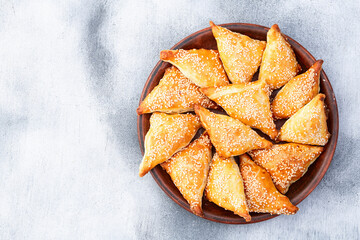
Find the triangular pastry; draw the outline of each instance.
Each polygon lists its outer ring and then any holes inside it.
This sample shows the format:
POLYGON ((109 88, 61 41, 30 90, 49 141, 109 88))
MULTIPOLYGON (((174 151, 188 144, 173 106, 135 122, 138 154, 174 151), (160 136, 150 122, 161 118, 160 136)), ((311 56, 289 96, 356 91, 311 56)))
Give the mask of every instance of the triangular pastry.
POLYGON ((142 177, 158 164, 159 164, 167 160, 174 154, 189 144, 192 139, 201 125, 198 116, 191 114, 175 114, 171 115, 163 113, 153 113, 150 119, 150 128, 145 137, 145 153, 139 169, 139 176, 142 177))
POLYGON ((193 111, 193 107, 195 104, 199 104, 204 107, 209 108, 217 108, 217 105, 200 92, 199 87, 194 84, 179 71, 176 67, 172 66, 172 67, 166 69, 163 77, 160 81, 158 85, 151 91, 141 103, 136 112, 140 115, 141 114, 155 112, 178 113, 193 111))
POLYGON ((297 76, 292 79, 278 92, 271 105, 274 117, 278 119, 289 118, 305 105, 313 99, 319 92, 320 88, 319 83, 321 68, 323 62, 322 60, 318 60, 304 73, 297 76))
POLYGON ((267 148, 271 147, 272 143, 261 137, 253 130, 248 126, 244 124, 240 121, 231 117, 225 115, 213 113, 202 107, 198 105, 195 105, 195 110, 196 114, 200 117, 200 120, 203 126, 207 131, 210 137, 212 143, 221 157, 227 157, 239 155, 251 150, 263 148, 267 148))
POLYGON ((298 144, 294 143, 289 143, 287 144, 277 144, 273 145, 271 149, 266 149, 256 150, 249 152, 250 155, 254 161, 256 163, 267 170, 271 177, 277 189, 283 194, 287 192, 291 184, 295 182, 303 176, 307 172, 308 168, 318 157, 322 153, 323 147, 314 146, 298 144))
POLYGON ((252 83, 234 84, 218 87, 201 88, 201 91, 212 100, 221 106, 231 117, 235 118, 252 127, 259 129, 274 140, 278 133, 274 122, 270 108, 270 103, 267 84, 261 81, 251 82, 252 83))
POLYGON ((195 84, 200 87, 219 86, 227 85, 229 83, 224 69, 220 60, 218 51, 214 50, 200 49, 185 50, 181 49, 179 50, 165 50, 161 51, 160 55, 160 59, 170 63, 177 67, 181 72, 195 84))
POLYGON ((325 102, 324 104, 325 94, 319 94, 285 122, 280 131, 277 140, 282 141, 292 142, 313 145, 317 145, 324 146, 327 142, 330 136, 327 125, 327 117, 325 111, 325 102))
POLYGON ((296 59, 296 57, 290 45, 281 33, 277 23, 270 28, 267 34, 267 44, 263 54, 260 69, 259 76, 259 80, 266 81, 269 85, 271 90, 279 88, 287 83, 291 79, 299 72, 301 68, 296 59))
POLYGON ((183 196, 188 202, 193 213, 199 216, 203 215, 201 206, 202 204, 202 198, 207 179, 209 168, 209 164, 211 160, 211 150, 212 146, 208 135, 205 131, 201 136, 190 144, 185 148, 174 155, 168 160, 160 165, 167 171, 172 180, 183 196))
POLYGON ((288 214, 286 215, 295 214, 299 209, 291 203, 289 199, 278 191, 273 183, 271 178, 268 172, 264 169, 253 162, 247 154, 245 154, 240 156, 240 170, 243 178, 244 184, 247 203, 250 212, 266 213, 275 214, 288 214))
POLYGON ((250 82, 253 76, 257 70, 261 63, 262 56, 267 42, 253 39, 245 35, 239 33, 233 32, 225 28, 216 25, 210 21, 211 28, 214 36, 216 40, 219 53, 226 72, 231 82, 235 84, 247 82, 250 82))
POLYGON ((207 183, 205 191, 205 195, 208 200, 225 209, 232 211, 236 214, 242 217, 247 221, 250 221, 251 219, 247 205, 244 190, 243 181, 240 173, 239 168, 235 161, 233 157, 227 158, 221 158, 216 152, 210 165, 210 169, 207 183))

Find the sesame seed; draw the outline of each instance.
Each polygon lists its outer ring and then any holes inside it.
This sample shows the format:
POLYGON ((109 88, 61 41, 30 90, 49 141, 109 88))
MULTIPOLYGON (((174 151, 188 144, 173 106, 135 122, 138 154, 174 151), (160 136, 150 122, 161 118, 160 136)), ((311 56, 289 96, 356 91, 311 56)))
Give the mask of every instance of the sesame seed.
POLYGON ((249 152, 255 163, 266 169, 269 173, 278 190, 285 195, 290 185, 302 177, 306 172, 308 168, 317 158, 322 152, 323 148, 314 146, 305 145, 292 143, 286 144, 274 144, 271 148, 267 149, 255 150, 249 152))
POLYGON ((219 114, 213 113, 201 107, 196 112, 199 116, 202 124, 209 134, 212 142, 220 156, 227 157, 233 156, 240 155, 246 152, 254 149, 265 148, 272 145, 271 143, 261 137, 253 130, 248 126, 244 124, 240 121, 231 117, 219 114))
POLYGON ((229 78, 232 83, 242 83, 250 81, 260 65, 263 52, 266 46, 266 42, 253 39, 245 35, 228 30, 228 29, 217 26, 217 27, 212 29, 216 40, 221 59, 223 63, 226 72, 229 78))
POLYGON ((274 185, 270 176, 263 168, 257 165, 245 154, 240 157, 240 170, 244 181, 244 185, 245 189, 246 199, 250 212, 255 212, 275 214, 293 214, 297 212, 297 207, 293 206, 287 197, 278 192, 274 185))
POLYGON ((229 83, 224 69, 220 60, 219 53, 215 50, 199 49, 185 50, 181 49, 179 50, 168 50, 173 53, 174 57, 171 59, 164 59, 164 61, 167 61, 178 67, 181 72, 195 84, 200 87, 220 86, 225 85, 229 83))
POLYGON ((214 90, 212 94, 208 94, 209 98, 218 104, 232 117, 239 120, 245 124, 258 129, 267 134, 272 138, 275 138, 277 134, 276 126, 272 117, 272 113, 270 109, 270 100, 264 83, 258 81, 249 83, 234 85, 234 84, 226 86, 216 87, 212 88, 214 90))
POLYGON ((189 144, 191 140, 195 135, 200 126, 200 122, 197 116, 190 114, 175 114, 171 115, 163 113, 153 113, 150 119, 150 128, 145 137, 145 153, 141 164, 140 169, 145 174, 158 164, 159 164, 167 160, 174 154, 189 144))
POLYGON ((217 108, 217 105, 203 94, 198 87, 182 74, 176 67, 172 66, 166 70, 164 76, 159 83, 145 99, 141 104, 139 108, 144 109, 142 113, 160 112, 173 113, 178 113, 190 111, 193 111, 194 105, 199 104, 204 107, 209 108, 217 108))
POLYGON ((277 89, 284 85, 289 81, 296 75, 300 68, 297 61, 296 62, 296 57, 290 45, 282 35, 282 34, 272 28, 268 31, 267 38, 267 44, 263 54, 260 68, 259 77, 260 80, 265 80, 269 85, 271 89, 277 89))
POLYGON ((324 146, 327 142, 330 136, 327 126, 324 99, 326 95, 319 94, 284 123, 280 131, 278 139, 284 141, 306 144, 313 145, 317 145, 324 146))

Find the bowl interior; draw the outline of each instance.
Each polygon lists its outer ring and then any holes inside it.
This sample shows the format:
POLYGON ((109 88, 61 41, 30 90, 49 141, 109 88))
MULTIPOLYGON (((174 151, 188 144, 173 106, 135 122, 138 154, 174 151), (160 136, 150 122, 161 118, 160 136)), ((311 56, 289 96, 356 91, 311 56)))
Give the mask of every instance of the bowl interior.
MULTIPOLYGON (((306 174, 299 180, 290 186, 287 195, 293 204, 297 205, 312 192, 315 187, 319 184, 329 166, 335 151, 337 140, 339 123, 337 106, 335 96, 330 83, 324 71, 322 70, 320 78, 320 91, 326 95, 325 102, 327 106, 328 120, 328 129, 332 136, 320 156, 309 168, 306 174)), ((192 49, 196 48, 217 49, 217 45, 210 28, 206 28, 195 33, 187 37, 170 49, 192 49)), ((176 187, 167 173, 159 166, 156 166, 151 172, 153 177, 166 194, 187 211, 191 212, 188 204, 176 187)), ((243 224, 247 223, 244 219, 204 199, 203 204, 204 218, 210 220, 218 222, 234 224, 243 224)), ((233 23, 220 25, 236 32, 238 32, 259 40, 266 40, 266 35, 269 28, 252 24, 233 23)), ((150 75, 144 87, 140 100, 140 103, 146 96, 158 83, 162 77, 166 68, 172 66, 168 63, 159 61, 150 75)), ((298 43, 292 39, 286 36, 294 51, 298 61, 302 68, 302 72, 306 71, 315 61, 315 58, 304 48, 298 43)), ((146 114, 138 116, 138 134, 141 151, 144 152, 144 143, 145 135, 149 128, 149 119, 151 114, 146 114)), ((269 214, 251 213, 252 219, 250 223, 263 221, 278 216, 269 214)), ((276 126, 280 127, 284 121, 279 121, 276 126)))

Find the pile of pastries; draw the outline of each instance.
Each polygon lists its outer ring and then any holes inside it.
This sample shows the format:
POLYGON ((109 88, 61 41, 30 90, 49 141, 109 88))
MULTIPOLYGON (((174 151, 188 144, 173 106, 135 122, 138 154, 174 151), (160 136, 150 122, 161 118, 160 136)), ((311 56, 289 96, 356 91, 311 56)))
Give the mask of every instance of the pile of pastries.
POLYGON ((160 52, 160 59, 174 65, 167 69, 159 83, 143 100, 137 110, 138 114, 152 114, 150 118, 150 128, 145 137, 145 153, 138 173, 142 177, 158 164, 165 170, 188 203, 193 213, 202 217, 202 197, 242 217, 247 221, 251 221, 250 212, 277 214, 295 214, 298 210, 285 195, 291 185, 305 174, 309 166, 318 158, 330 136, 327 126, 327 119, 324 101, 325 95, 320 93, 320 74, 323 61, 318 59, 305 73, 297 75, 301 70, 293 50, 275 23, 267 33, 267 41, 261 41, 210 23, 219 50, 196 49, 188 50, 165 50, 160 52), (279 131, 274 124, 276 119, 287 119, 279 131), (205 129, 198 139, 192 140, 201 127, 205 129), (280 89, 271 102, 270 98, 272 91, 280 89), (259 70, 258 80, 252 81, 254 74, 259 70), (222 108, 226 114, 220 113, 222 108))

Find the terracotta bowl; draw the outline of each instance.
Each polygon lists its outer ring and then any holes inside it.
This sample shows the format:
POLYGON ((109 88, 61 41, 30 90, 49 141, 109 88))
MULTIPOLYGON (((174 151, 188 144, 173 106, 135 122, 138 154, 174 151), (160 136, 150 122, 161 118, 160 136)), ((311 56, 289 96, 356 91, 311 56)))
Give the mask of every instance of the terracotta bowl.
MULTIPOLYGON (((329 131, 332 135, 323 152, 320 156, 309 168, 306 174, 298 181, 292 185, 286 195, 287 195, 293 204, 297 205, 311 193, 320 182, 328 168, 333 157, 337 143, 339 123, 337 104, 334 93, 330 83, 324 71, 322 71, 320 80, 321 84, 321 92, 327 96, 325 100, 328 111, 328 125, 329 131)), ((210 27, 192 34, 182 40, 170 49, 197 49, 195 48, 218 49, 210 27)), ((164 192, 181 207, 191 212, 188 204, 176 187, 167 173, 159 166, 156 166, 151 172, 152 176, 164 192)), ((244 219, 204 199, 203 204, 204 218, 212 221, 230 224, 247 224, 244 219)), ((231 23, 220 25, 233 31, 247 35, 255 39, 266 40, 266 35, 269 28, 262 26, 252 24, 238 23, 231 23)), ((165 70, 171 64, 159 61, 148 78, 140 98, 140 103, 147 95, 158 83, 163 76, 165 70)), ((307 50, 294 40, 286 36, 294 51, 303 71, 306 71, 316 60, 307 50)), ((151 114, 146 114, 138 116, 138 136, 141 150, 144 154, 144 143, 145 135, 149 128, 149 119, 151 114)), ((248 223, 253 223, 271 219, 278 215, 251 213, 252 220, 248 223)), ((277 126, 279 127, 283 124, 277 121, 277 126)), ((168 48, 164 45, 164 49, 168 48)), ((326 61, 324 65, 326 68, 326 61)))

